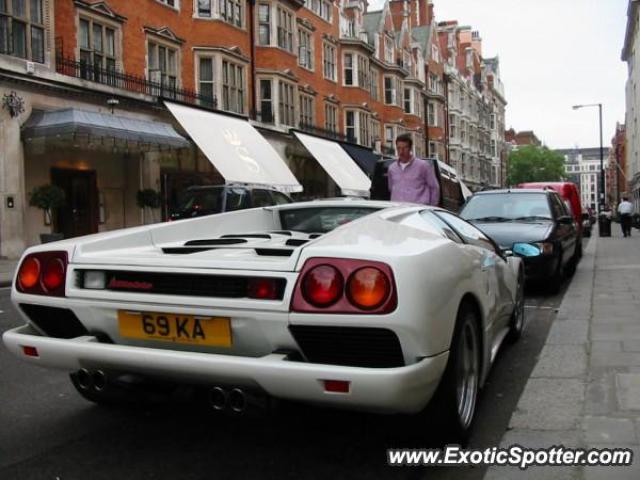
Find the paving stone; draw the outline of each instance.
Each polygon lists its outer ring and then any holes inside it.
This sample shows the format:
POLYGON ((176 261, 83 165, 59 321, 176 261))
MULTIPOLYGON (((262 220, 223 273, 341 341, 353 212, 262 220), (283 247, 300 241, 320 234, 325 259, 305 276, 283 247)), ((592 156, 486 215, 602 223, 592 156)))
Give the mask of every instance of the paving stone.
POLYGON ((630 340, 626 341, 623 341, 622 345, 622 349, 623 351, 632 352, 640 352, 640 340, 630 340))
POLYGON ((622 449, 631 449, 633 452, 633 464, 629 466, 616 467, 614 466, 595 466, 583 467, 582 472, 584 480, 634 480, 640 478, 640 450, 637 445, 631 444, 593 444, 588 446, 589 449, 595 448, 600 449, 611 449, 615 448, 622 449))
POLYGON ((640 373, 620 373, 616 375, 616 393, 621 410, 640 410, 640 373))
POLYGON ((592 341, 591 344, 591 353, 602 352, 621 352, 623 349, 622 342, 610 341, 592 341))
POLYGON ((599 443, 632 444, 637 442, 634 421, 630 419, 599 416, 586 416, 583 422, 583 429, 585 433, 585 441, 590 444, 599 443))
POLYGON ((564 321, 554 321, 550 330, 546 343, 547 345, 552 344, 582 344, 587 342, 588 338, 588 322, 580 320, 566 320, 564 321))
POLYGON ((510 421, 511 428, 525 428, 537 430, 571 430, 577 428, 579 415, 581 411, 585 392, 585 385, 583 381, 576 379, 561 379, 531 378, 528 382, 510 421))
POLYGON ((616 367, 640 366, 640 353, 628 352, 594 352, 591 356, 591 366, 616 367))
POLYGON ((608 415, 612 414, 618 410, 618 404, 615 391, 615 373, 610 372, 607 368, 606 374, 602 375, 597 378, 592 378, 586 389, 585 398, 584 413, 588 415, 608 415))
POLYGON ((587 356, 584 345, 546 345, 543 349, 537 364, 531 376, 533 378, 547 377, 570 378, 581 378, 585 376, 587 368, 587 356))

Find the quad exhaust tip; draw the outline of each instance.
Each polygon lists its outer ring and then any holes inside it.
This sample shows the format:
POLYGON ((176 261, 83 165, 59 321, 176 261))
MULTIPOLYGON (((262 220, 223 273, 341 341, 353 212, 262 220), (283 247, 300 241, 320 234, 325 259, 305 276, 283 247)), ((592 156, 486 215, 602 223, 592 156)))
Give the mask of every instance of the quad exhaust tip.
POLYGON ((87 369, 81 368, 77 373, 77 379, 78 385, 81 389, 86 390, 90 390, 93 385, 93 381, 91 373, 87 369))
POLYGON ((219 387, 213 387, 210 392, 210 402, 213 409, 217 411, 221 411, 226 408, 227 400, 227 393, 223 388, 219 387))
POLYGON ((103 370, 90 370, 83 368, 76 372, 76 376, 78 385, 82 390, 93 390, 97 392, 103 391, 107 385, 107 377, 103 370))
POLYGON ((231 410, 237 413, 241 413, 245 410, 247 402, 244 392, 238 388, 234 388, 230 393, 228 398, 229 402, 229 406, 231 410))
POLYGON ((234 388, 229 391, 225 390, 223 387, 217 386, 211 389, 209 393, 209 401, 212 408, 217 411, 223 411, 228 409, 236 413, 244 413, 248 405, 248 401, 247 396, 243 390, 239 388, 234 388))

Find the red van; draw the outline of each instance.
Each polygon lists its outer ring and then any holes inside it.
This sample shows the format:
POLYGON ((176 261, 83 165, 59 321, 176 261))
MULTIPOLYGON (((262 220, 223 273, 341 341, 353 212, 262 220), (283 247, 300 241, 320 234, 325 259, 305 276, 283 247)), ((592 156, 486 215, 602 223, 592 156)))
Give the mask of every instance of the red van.
POLYGON ((517 188, 536 188, 543 189, 548 188, 552 189, 558 193, 568 206, 574 218, 578 232, 578 238, 581 239, 583 231, 582 224, 582 208, 580 194, 577 185, 571 182, 533 182, 529 183, 522 183, 517 185, 517 188))

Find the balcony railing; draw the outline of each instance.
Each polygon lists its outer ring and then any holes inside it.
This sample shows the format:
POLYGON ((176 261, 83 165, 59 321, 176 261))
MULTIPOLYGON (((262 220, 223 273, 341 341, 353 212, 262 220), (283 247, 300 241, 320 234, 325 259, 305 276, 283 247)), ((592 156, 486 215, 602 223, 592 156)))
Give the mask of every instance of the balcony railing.
POLYGON ((350 138, 350 136, 346 136, 334 131, 321 128, 310 124, 300 123, 299 128, 300 130, 316 135, 340 141, 355 143, 355 138, 350 138))
POLYGON ((113 69, 107 69, 84 62, 80 62, 62 57, 56 57, 56 69, 57 73, 75 78, 82 79, 107 86, 135 93, 192 104, 213 110, 217 108, 217 97, 202 95, 190 90, 178 88, 170 81, 152 81, 145 78, 123 73, 113 69))

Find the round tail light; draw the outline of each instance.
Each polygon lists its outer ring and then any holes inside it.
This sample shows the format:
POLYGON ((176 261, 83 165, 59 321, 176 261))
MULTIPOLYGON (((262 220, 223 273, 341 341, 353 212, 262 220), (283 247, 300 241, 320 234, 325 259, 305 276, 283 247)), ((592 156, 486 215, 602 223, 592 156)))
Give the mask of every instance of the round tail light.
POLYGON ((18 274, 18 278, 19 284, 22 289, 30 289, 37 285, 39 279, 40 273, 40 263, 38 259, 33 257, 29 257, 23 262, 21 266, 18 274))
POLYGON ((385 302, 389 295, 390 291, 390 282, 386 275, 380 269, 373 267, 365 267, 355 271, 350 277, 347 284, 347 296, 350 302, 356 307, 367 310, 372 310, 378 308, 385 302))
POLYGON ((306 301, 310 304, 316 307, 329 307, 338 301, 342 296, 344 285, 344 280, 341 273, 335 267, 328 265, 319 265, 310 270, 304 277, 302 287, 302 293, 306 301))
POLYGON ((53 258, 47 262, 42 275, 43 286, 49 291, 55 290, 63 284, 65 277, 65 266, 62 260, 58 258, 53 258))

